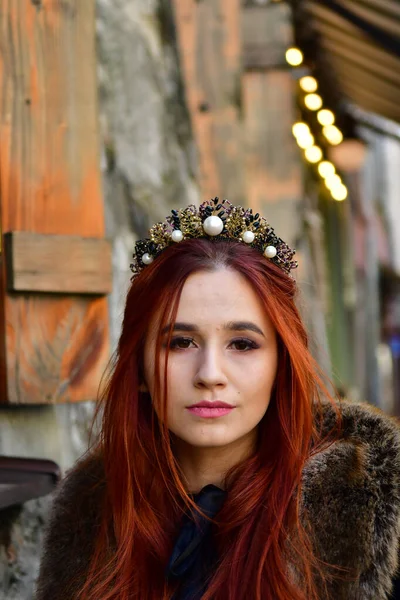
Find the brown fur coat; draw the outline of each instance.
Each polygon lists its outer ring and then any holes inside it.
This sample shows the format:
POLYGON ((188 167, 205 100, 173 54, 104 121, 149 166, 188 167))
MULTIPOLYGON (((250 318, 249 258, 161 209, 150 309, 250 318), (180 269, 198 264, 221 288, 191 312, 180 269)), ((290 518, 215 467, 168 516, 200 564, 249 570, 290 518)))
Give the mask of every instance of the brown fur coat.
MULTIPOLYGON (((303 505, 310 516, 312 529, 321 558, 327 562, 357 569, 358 577, 356 583, 337 582, 329 588, 329 600, 384 600, 389 598, 398 562, 400 527, 400 424, 371 405, 342 402, 343 430, 341 437, 328 449, 312 457, 305 466, 303 480, 303 505)), ((72 581, 84 581, 96 533, 99 500, 104 491, 100 460, 92 458, 78 463, 70 470, 56 494, 47 530, 36 592, 36 600, 74 600, 77 596, 72 581), (90 495, 87 491, 97 480, 100 485, 90 495)), ((331 429, 336 419, 334 410, 326 404, 324 415, 324 423, 327 430, 331 429)))

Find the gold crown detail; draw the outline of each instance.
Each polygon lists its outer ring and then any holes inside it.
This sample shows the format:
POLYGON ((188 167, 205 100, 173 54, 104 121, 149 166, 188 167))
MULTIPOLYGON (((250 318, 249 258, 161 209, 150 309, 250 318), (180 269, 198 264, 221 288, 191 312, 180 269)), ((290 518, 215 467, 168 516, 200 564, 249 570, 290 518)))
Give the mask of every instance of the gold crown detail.
POLYGON ((150 230, 150 237, 136 242, 133 257, 133 261, 130 267, 134 278, 148 265, 168 247, 184 240, 196 238, 214 238, 232 240, 249 245, 260 252, 289 275, 291 270, 297 267, 298 263, 293 258, 295 251, 288 246, 284 241, 275 234, 274 230, 259 213, 253 215, 253 210, 233 205, 226 199, 221 201, 216 197, 208 201, 203 202, 198 209, 192 204, 185 208, 171 211, 171 215, 162 222, 156 223, 150 230))

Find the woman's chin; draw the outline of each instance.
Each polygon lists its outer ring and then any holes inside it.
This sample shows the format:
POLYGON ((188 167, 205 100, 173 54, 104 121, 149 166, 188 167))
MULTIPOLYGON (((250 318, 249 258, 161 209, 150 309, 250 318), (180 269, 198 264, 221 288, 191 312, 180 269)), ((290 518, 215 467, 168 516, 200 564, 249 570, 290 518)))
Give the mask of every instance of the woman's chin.
POLYGON ((235 433, 232 429, 214 425, 206 427, 202 426, 198 427, 188 428, 181 432, 176 431, 174 432, 177 438, 187 445, 198 448, 214 448, 228 446, 242 438, 245 432, 239 432, 235 433))

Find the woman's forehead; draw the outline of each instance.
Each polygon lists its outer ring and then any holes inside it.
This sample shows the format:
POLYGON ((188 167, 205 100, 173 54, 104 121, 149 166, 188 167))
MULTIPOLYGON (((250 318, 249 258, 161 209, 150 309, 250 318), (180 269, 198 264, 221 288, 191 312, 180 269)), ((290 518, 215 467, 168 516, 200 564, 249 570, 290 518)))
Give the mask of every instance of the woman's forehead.
MULTIPOLYGON (((201 271, 190 276, 184 284, 179 302, 175 322, 185 326, 180 330, 190 329, 224 331, 229 328, 233 329, 232 324, 237 323, 252 323, 264 332, 274 329, 262 302, 257 294, 245 277, 233 270, 222 268, 214 271, 201 271)), ((152 328, 154 333, 160 329, 161 311, 158 318, 154 319, 152 328)), ((170 320, 166 319, 168 325, 170 320)))
POLYGON ((187 315, 192 314, 195 310, 201 315, 210 315, 221 308, 230 312, 249 310, 250 307, 258 312, 263 312, 263 307, 255 291, 243 275, 235 271, 227 269, 219 269, 219 270, 208 272, 199 272, 192 275, 188 278, 183 287, 178 307, 178 316, 187 315))

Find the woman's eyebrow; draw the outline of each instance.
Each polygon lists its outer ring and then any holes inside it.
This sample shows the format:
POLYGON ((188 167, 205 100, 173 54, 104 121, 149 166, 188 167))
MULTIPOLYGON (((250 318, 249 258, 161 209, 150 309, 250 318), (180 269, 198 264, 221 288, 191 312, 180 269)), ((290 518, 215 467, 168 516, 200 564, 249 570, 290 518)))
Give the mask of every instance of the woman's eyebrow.
POLYGON ((252 331, 264 337, 266 337, 260 327, 258 327, 255 323, 248 321, 232 321, 227 323, 223 327, 228 330, 235 331, 252 331))
MULTIPOLYGON (((231 331, 252 331, 264 337, 265 337, 263 332, 255 323, 248 321, 231 321, 224 324, 223 329, 231 331)), ((171 331, 198 332, 200 327, 194 324, 180 322, 176 322, 173 327, 171 331)), ((164 327, 162 331, 162 335, 166 334, 169 330, 171 326, 169 323, 168 325, 164 327)))
MULTIPOLYGON (((172 331, 199 332, 199 328, 196 325, 187 323, 180 322, 176 322, 172 328, 172 331)), ((163 335, 167 333, 170 329, 172 324, 168 324, 162 329, 161 334, 163 335)))

